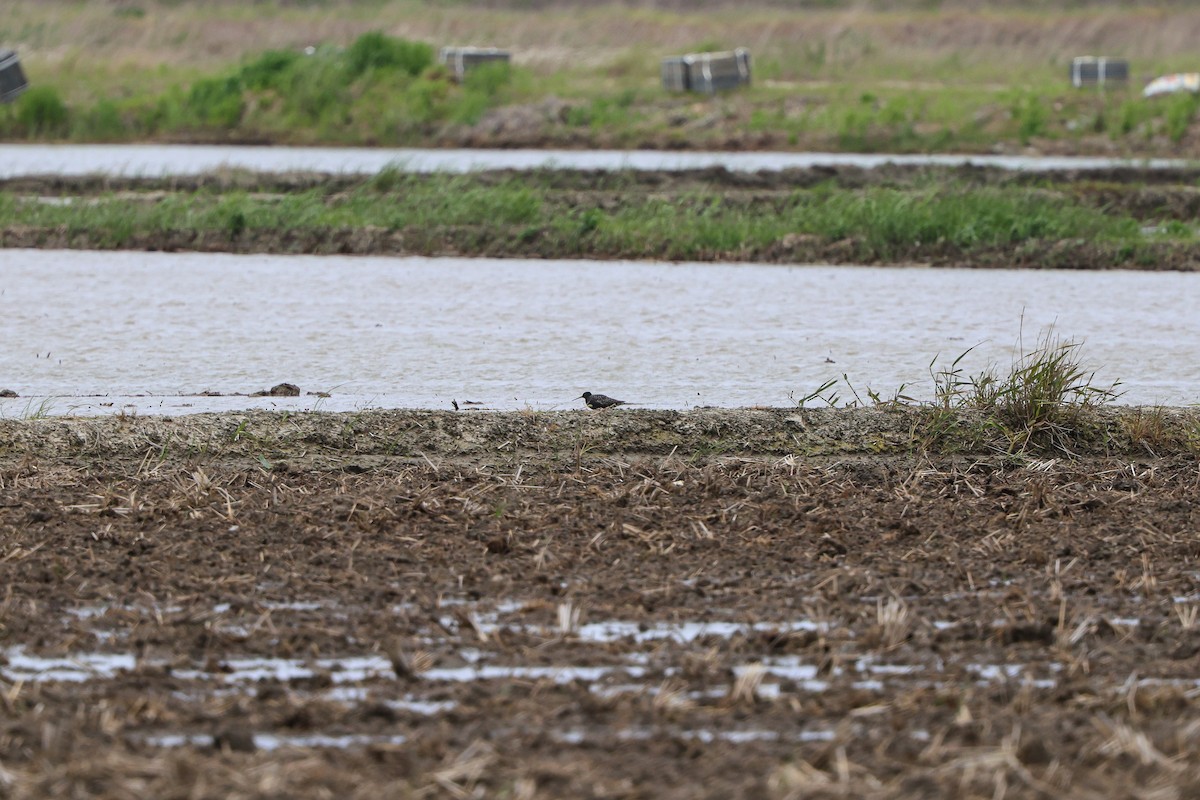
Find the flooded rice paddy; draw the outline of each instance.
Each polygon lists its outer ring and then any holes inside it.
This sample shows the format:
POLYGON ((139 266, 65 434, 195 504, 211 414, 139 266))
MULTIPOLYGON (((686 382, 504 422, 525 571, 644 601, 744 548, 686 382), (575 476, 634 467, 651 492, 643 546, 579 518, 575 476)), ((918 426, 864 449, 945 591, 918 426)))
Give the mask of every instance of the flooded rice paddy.
POLYGON ((20 395, 0 401, 0 415, 142 413, 171 414, 256 408, 355 410, 374 407, 536 409, 580 408, 582 390, 601 391, 649 408, 790 406, 831 379, 842 402, 871 391, 929 399, 934 389, 928 368, 937 356, 939 369, 969 350, 960 365, 966 372, 1007 365, 1050 327, 1062 338, 1082 342, 1084 362, 1098 369, 1097 382, 1121 381, 1122 403, 1184 405, 1200 401, 1200 276, 1185 273, 1087 272, 468 259, 327 257, 168 253, 0 250, 0 387, 20 395), (300 397, 248 397, 283 381, 300 387, 300 397))
POLYGON ((102 174, 126 177, 199 174, 230 168, 264 172, 308 171, 350 174, 372 174, 389 167, 415 172, 462 172, 487 169, 678 170, 720 167, 736 171, 780 170, 829 166, 875 167, 890 163, 900 165, 977 165, 1031 171, 1108 169, 1125 166, 1154 169, 1182 168, 1193 163, 1185 160, 1047 156, 861 154, 769 152, 703 152, 515 149, 416 149, 224 146, 214 145, 80 145, 0 144, 0 179, 44 175, 72 176, 102 174))

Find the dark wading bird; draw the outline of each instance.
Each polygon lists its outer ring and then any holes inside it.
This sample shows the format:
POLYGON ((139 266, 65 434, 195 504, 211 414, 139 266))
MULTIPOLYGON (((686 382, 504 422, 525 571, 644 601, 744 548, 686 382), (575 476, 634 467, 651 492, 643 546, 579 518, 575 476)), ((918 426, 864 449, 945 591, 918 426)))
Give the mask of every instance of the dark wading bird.
POLYGON ((619 400, 600 394, 595 394, 585 391, 578 399, 583 399, 588 407, 592 409, 604 409, 626 404, 626 401, 619 400))

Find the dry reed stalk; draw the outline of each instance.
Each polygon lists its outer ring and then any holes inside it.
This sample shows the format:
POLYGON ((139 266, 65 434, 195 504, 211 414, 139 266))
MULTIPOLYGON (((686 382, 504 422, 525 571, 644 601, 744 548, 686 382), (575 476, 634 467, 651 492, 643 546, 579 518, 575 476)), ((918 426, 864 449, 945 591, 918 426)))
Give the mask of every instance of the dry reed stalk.
POLYGON ((752 663, 741 668, 735 678, 729 694, 729 701, 734 704, 753 704, 758 697, 758 690, 767 671, 761 663, 752 663))
POLYGON ((453 797, 465 800, 474 796, 474 789, 489 768, 497 761, 498 755, 491 745, 483 741, 476 741, 454 757, 448 765, 432 773, 431 777, 434 783, 453 797))
POLYGON ((881 599, 877 599, 877 623, 881 631, 882 644, 887 649, 894 649, 907 639, 912 629, 914 621, 907 604, 902 600, 896 597, 891 597, 885 602, 881 599))

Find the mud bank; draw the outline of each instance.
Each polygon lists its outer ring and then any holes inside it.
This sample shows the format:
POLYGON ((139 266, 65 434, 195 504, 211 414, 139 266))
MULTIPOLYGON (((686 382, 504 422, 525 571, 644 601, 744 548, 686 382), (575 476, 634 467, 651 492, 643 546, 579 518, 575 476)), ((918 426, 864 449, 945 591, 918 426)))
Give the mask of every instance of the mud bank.
MULTIPOLYGON (((243 458, 272 460, 381 458, 426 459, 433 457, 488 463, 499 460, 541 459, 555 461, 602 457, 670 456, 691 457, 734 456, 759 457, 864 455, 1015 456, 1013 440, 1002 433, 1002 423, 979 412, 939 410, 930 406, 862 409, 800 408, 725 409, 513 412, 406 410, 373 410, 350 413, 243 411, 168 417, 114 415, 88 418, 56 417, 0 420, 0 459, 151 459, 156 463, 201 458, 243 458)), ((1138 457, 1194 454, 1200 437, 1200 411, 1193 409, 1115 407, 1064 413, 1052 438, 1027 438, 1030 455, 1062 456, 1071 454, 1138 457)))
POLYGON ((1080 240, 1028 242, 1015 251, 1010 247, 978 248, 966 253, 957 247, 924 246, 896 251, 880 258, 866 241, 852 236, 830 243, 799 235, 786 237, 768 246, 672 254, 636 247, 580 249, 577 245, 520 231, 470 226, 449 226, 425 230, 418 235, 407 235, 380 229, 351 227, 300 231, 262 231, 232 237, 221 231, 178 231, 129 236, 115 249, 103 234, 94 235, 55 228, 12 227, 0 230, 0 247, 23 249, 130 250, 181 252, 260 254, 392 256, 570 259, 574 258, 753 262, 772 264, 835 264, 1089 270, 1127 269, 1192 272, 1200 269, 1200 245, 1167 243, 1143 249, 1133 261, 1124 245, 1080 240))
POLYGON ((1003 456, 987 444, 954 453, 913 446, 922 419, 906 411, 692 411, 688 412, 233 414, 181 418, 37 419, 0 422, 0 797, 83 796, 510 797, 1141 797, 1191 797, 1200 787, 1200 650, 1196 485, 1195 412, 1118 409, 1072 441, 1093 454, 1003 456), (1144 438, 1097 448, 1095 431, 1127 431, 1136 419, 1144 438), (1177 441, 1173 456, 1147 450, 1153 420, 1157 442, 1177 441))

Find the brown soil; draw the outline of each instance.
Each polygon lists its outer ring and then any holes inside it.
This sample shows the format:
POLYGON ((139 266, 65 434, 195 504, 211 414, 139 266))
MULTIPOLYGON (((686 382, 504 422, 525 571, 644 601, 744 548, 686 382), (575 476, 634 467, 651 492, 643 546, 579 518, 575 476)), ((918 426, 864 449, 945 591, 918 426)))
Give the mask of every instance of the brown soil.
POLYGON ((1010 456, 921 433, 929 421, 911 410, 201 415, 161 418, 0 420, 0 797, 1187 797, 1200 793, 1200 469, 1194 454, 1195 412, 1118 410, 1096 420, 1074 456, 1010 456), (126 655, 86 680, 98 654, 126 655), (626 622, 613 636, 595 636, 595 624, 626 622))

